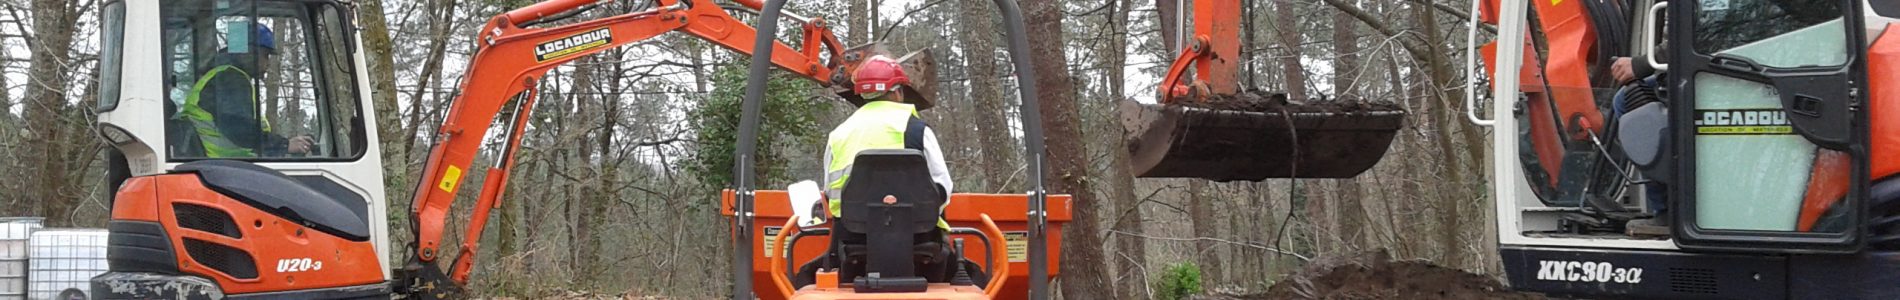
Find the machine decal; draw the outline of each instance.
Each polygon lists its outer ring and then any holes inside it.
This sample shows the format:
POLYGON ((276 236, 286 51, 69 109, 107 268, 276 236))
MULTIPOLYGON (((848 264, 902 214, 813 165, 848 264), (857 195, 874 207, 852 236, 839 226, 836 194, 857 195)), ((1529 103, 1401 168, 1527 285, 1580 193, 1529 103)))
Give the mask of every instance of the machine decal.
POLYGON ((584 51, 601 47, 608 45, 613 37, 609 28, 601 28, 551 41, 537 44, 535 48, 536 62, 543 62, 579 53, 584 51))
POLYGON ((1633 284, 1642 282, 1643 268, 1633 267, 1619 268, 1610 263, 1606 262, 1554 261, 1545 260, 1539 262, 1540 268, 1535 279, 1550 281, 1613 283, 1624 283, 1633 284))
POLYGON ((774 244, 777 240, 777 235, 781 232, 782 228, 781 226, 769 226, 764 228, 763 233, 761 237, 764 257, 769 258, 774 257, 775 253, 780 251, 774 251, 774 244))
POLYGON ((462 174, 462 170, 454 165, 448 165, 438 185, 438 188, 446 192, 453 192, 459 183, 459 180, 462 174))
POLYGON ((1027 241, 1027 232, 1023 231, 1012 231, 1010 232, 1004 232, 1007 251, 1006 255, 1009 262, 1027 262, 1027 252, 1028 248, 1027 241))
POLYGON ((1700 135, 1774 135, 1793 134, 1793 129, 1785 111, 1778 109, 1719 109, 1717 110, 1696 110, 1699 117, 1695 122, 1696 132, 1700 135))
POLYGON ((309 258, 294 258, 290 259, 280 259, 277 263, 276 271, 280 273, 291 272, 297 272, 321 270, 322 266, 321 261, 317 261, 309 258))

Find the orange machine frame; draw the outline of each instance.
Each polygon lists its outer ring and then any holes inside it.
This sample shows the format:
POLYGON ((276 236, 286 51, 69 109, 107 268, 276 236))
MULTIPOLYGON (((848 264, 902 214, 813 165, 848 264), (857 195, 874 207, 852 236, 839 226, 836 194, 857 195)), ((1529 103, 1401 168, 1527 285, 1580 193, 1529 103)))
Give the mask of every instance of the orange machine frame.
MULTIPOLYGON (((756 222, 752 222, 753 232, 768 233, 758 237, 767 241, 750 250, 754 257, 751 269, 754 278, 763 279, 754 281, 752 289, 763 300, 781 300, 786 291, 796 291, 801 289, 770 279, 783 268, 796 268, 810 259, 818 257, 825 252, 830 240, 825 236, 808 237, 798 243, 791 253, 792 260, 780 268, 772 267, 773 258, 765 252, 765 247, 772 247, 773 231, 767 231, 768 227, 778 227, 781 233, 793 212, 786 190, 759 190, 754 192, 756 222)), ((943 219, 954 227, 985 228, 985 219, 989 219, 1004 232, 1025 232, 1031 223, 1023 212, 1028 211, 1028 196, 1023 194, 982 194, 958 193, 951 196, 949 204, 943 211, 943 219)), ((1002 279, 1000 288, 984 289, 985 294, 997 295, 1006 299, 1028 294, 1029 267, 1027 262, 1010 262, 1003 268, 1007 276, 991 275, 1002 279)), ((1063 225, 1071 220, 1071 195, 1048 195, 1048 249, 1060 249, 1063 225)), ((975 240, 968 240, 962 252, 971 260, 981 264, 989 260, 983 249, 989 246, 975 240)), ((721 214, 732 217, 734 196, 732 189, 721 192, 721 214)), ((1047 264, 1051 279, 1059 274, 1060 252, 1050 252, 1047 264)), ((993 242, 1006 243, 1006 233, 1004 238, 991 237, 993 242)))
MULTIPOLYGON (((731 15, 718 5, 701 0, 658 0, 657 8, 548 28, 521 28, 545 18, 576 13, 601 1, 595 0, 554 0, 524 7, 494 17, 482 29, 477 39, 479 46, 446 119, 436 134, 440 142, 433 146, 415 193, 413 211, 416 237, 414 260, 428 265, 436 262, 449 212, 461 182, 501 109, 513 99, 516 111, 498 166, 488 168, 472 218, 467 226, 467 237, 480 237, 491 209, 497 206, 505 188, 525 122, 534 103, 533 93, 541 77, 550 69, 582 57, 675 31, 687 33, 740 53, 754 53, 752 40, 759 32, 731 15)), ((828 86, 833 66, 820 64, 823 54, 837 57, 844 47, 820 19, 799 19, 804 24, 802 49, 776 42, 771 62, 780 68, 828 86)), ((466 284, 479 239, 465 239, 448 275, 456 284, 466 284)), ((755 11, 763 6, 756 0, 735 1, 755 11)))

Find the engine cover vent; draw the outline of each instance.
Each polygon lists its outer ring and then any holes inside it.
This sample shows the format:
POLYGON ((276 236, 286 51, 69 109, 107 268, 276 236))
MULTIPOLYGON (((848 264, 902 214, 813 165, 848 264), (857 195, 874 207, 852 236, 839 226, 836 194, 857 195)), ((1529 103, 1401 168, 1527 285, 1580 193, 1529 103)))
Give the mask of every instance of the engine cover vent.
POLYGON ((234 219, 227 213, 218 209, 201 205, 182 203, 173 203, 173 209, 178 226, 189 229, 222 235, 235 239, 242 239, 242 234, 234 219))
POLYGON ((239 249, 191 238, 183 238, 183 245, 191 259, 201 264, 230 276, 241 279, 254 279, 258 277, 258 272, 253 257, 244 251, 239 249))

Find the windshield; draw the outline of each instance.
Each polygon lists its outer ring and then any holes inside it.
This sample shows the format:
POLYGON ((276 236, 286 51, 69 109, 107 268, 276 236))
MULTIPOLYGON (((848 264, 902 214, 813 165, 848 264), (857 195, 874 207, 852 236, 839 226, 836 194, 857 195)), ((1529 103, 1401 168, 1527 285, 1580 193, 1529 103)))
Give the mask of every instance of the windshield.
POLYGON ((332 3, 305 1, 264 1, 200 0, 171 2, 163 7, 163 36, 167 93, 167 153, 173 161, 207 158, 261 160, 351 159, 357 157, 353 139, 360 108, 349 40, 349 27, 342 11, 332 3))

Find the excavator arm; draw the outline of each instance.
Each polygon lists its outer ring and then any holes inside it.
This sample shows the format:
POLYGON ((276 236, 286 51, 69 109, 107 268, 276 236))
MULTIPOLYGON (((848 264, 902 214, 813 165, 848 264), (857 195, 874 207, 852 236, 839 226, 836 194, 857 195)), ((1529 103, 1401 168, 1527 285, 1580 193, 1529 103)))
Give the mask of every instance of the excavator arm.
POLYGON ((1364 172, 1379 162, 1403 122, 1404 110, 1388 101, 1365 101, 1337 99, 1307 103, 1305 99, 1289 99, 1284 95, 1243 92, 1240 81, 1242 0, 1193 0, 1193 31, 1158 86, 1158 104, 1139 103, 1129 99, 1120 99, 1132 170, 1138 177, 1260 181, 1269 178, 1348 178, 1364 172))
MULTIPOLYGON (((536 87, 548 69, 615 47, 642 41, 671 32, 683 32, 740 53, 754 54, 753 39, 760 33, 709 0, 658 0, 655 8, 559 26, 533 27, 571 17, 605 2, 597 0, 556 0, 534 4, 493 17, 481 30, 477 40, 479 45, 445 120, 435 134, 438 142, 432 147, 414 196, 412 230, 416 237, 409 262, 398 271, 399 283, 410 287, 404 290, 425 297, 454 297, 466 283, 490 209, 498 206, 504 193, 522 133, 534 103, 536 87), (445 225, 456 195, 497 116, 510 105, 513 111, 498 164, 487 168, 460 251, 447 273, 438 268, 445 225)), ((775 42, 771 62, 779 68, 829 86, 835 66, 820 63, 822 58, 839 57, 843 47, 822 20, 789 16, 804 25, 801 48, 775 42)), ((762 5, 757 0, 737 0, 738 4, 757 11, 762 5)))

